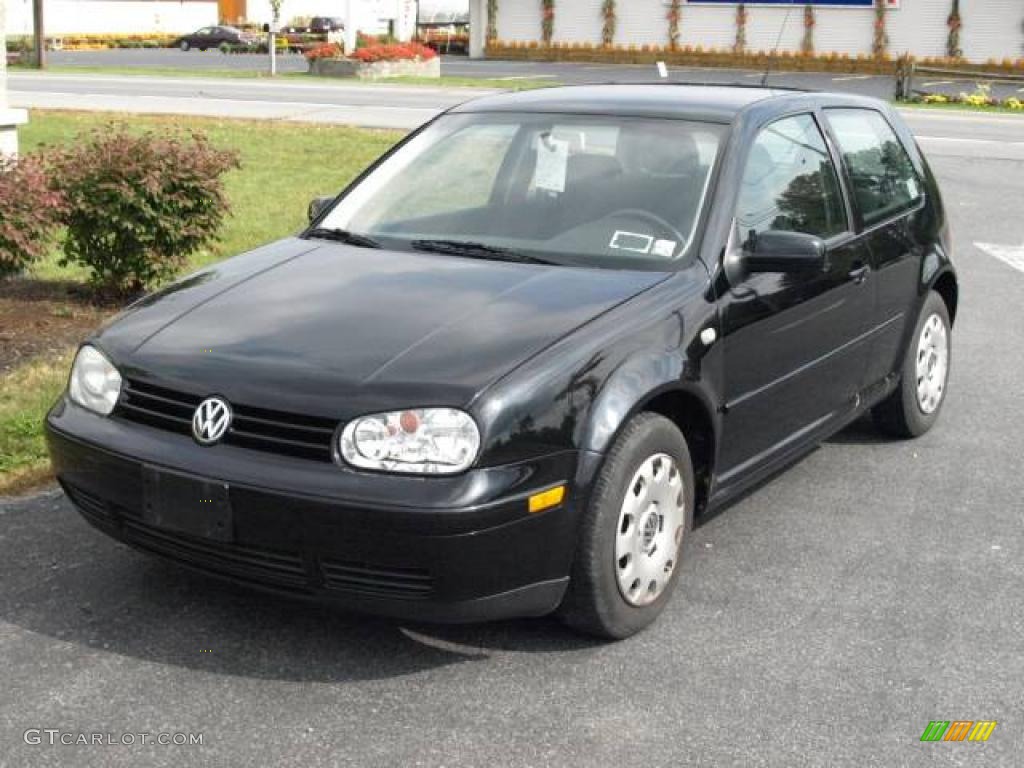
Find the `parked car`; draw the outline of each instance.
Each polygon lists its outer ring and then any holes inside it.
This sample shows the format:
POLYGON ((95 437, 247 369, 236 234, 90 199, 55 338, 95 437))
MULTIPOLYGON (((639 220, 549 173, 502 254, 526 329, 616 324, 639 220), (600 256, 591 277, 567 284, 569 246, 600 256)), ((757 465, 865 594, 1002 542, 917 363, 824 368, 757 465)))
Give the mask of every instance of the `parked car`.
POLYGON ((312 33, 324 34, 329 32, 342 31, 345 27, 343 20, 337 17, 313 17, 311 20, 309 30, 312 33))
POLYGON ((253 45, 259 42, 259 38, 230 26, 211 26, 201 28, 192 33, 182 36, 172 43, 172 47, 179 47, 183 52, 194 48, 204 51, 224 46, 239 45, 253 45))
POLYGON ((409 618, 461 621, 559 613, 571 626, 607 638, 624 638, 653 621, 674 593, 692 526, 868 411, 886 433, 918 436, 935 425, 945 399, 958 294, 946 216, 930 167, 897 113, 883 102, 855 96, 730 87, 613 85, 555 88, 486 97, 453 108, 404 140, 333 200, 314 200, 307 231, 206 268, 136 303, 79 348, 67 390, 46 419, 50 450, 59 483, 87 520, 116 539, 206 572, 283 593, 337 601, 354 609, 409 618))

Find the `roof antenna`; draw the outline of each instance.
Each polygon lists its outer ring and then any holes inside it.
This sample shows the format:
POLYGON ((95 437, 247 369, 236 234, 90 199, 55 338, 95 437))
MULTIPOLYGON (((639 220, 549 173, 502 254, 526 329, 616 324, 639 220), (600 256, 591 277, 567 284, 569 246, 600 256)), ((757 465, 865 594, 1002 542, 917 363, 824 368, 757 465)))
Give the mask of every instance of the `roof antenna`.
POLYGON ((760 82, 761 87, 765 87, 770 73, 772 60, 775 56, 781 43, 781 39, 792 10, 796 3, 796 0, 790 0, 787 10, 780 27, 776 42, 770 53, 766 63, 766 67, 760 82))

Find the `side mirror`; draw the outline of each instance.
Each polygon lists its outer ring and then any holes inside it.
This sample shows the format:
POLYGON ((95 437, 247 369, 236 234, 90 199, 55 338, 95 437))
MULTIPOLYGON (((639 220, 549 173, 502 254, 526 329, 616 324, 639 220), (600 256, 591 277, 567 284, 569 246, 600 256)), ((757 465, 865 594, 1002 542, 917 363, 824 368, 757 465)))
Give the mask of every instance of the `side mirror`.
POLYGON ((308 218, 310 223, 316 220, 327 207, 332 204, 335 198, 332 196, 322 196, 314 198, 309 204, 308 209, 308 218))
POLYGON ((768 230, 755 235, 753 231, 743 246, 743 262, 748 271, 753 273, 764 272, 787 273, 818 271, 824 271, 826 267, 826 247, 821 239, 812 235, 796 232, 768 230))

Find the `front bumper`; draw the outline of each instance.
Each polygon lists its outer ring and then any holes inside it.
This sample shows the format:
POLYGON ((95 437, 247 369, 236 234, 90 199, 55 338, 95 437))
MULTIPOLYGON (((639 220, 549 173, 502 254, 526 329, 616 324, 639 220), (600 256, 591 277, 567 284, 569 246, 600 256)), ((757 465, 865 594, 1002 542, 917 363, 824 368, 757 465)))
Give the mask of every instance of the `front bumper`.
POLYGON ((562 452, 528 464, 473 470, 457 477, 414 478, 359 472, 329 464, 263 453, 226 445, 202 448, 189 438, 114 418, 100 418, 63 399, 47 417, 47 438, 55 473, 65 492, 89 523, 121 541, 200 571, 275 592, 335 602, 359 611, 403 618, 443 621, 471 621, 547 614, 558 606, 567 584, 576 538, 576 507, 571 489, 563 505, 532 516, 526 511, 528 495, 574 478, 576 454, 562 452), (156 469, 226 484, 232 512, 230 533, 224 541, 185 534, 156 525, 144 514, 146 474, 156 469))

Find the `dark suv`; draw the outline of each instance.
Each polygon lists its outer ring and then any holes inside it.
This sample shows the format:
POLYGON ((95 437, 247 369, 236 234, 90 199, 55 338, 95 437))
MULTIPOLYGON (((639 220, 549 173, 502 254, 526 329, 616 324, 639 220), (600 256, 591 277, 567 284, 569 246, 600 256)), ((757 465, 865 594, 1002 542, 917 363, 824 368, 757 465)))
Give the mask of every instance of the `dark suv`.
POLYGON ((313 17, 310 24, 309 31, 312 33, 325 33, 344 30, 344 23, 342 19, 335 17, 313 17))
POLYGON ((335 600, 355 609, 405 617, 458 621, 558 612, 573 626, 605 637, 624 638, 655 619, 673 592, 693 521, 725 504, 867 411, 893 436, 918 436, 936 423, 945 395, 958 290, 939 190, 922 154, 896 113, 883 102, 851 96, 745 88, 636 85, 557 88, 488 97, 456 107, 409 136, 332 201, 315 201, 307 231, 200 271, 135 304, 80 348, 66 392, 48 416, 48 436, 56 473, 69 497, 93 525, 131 545, 213 574, 289 594, 335 600))

